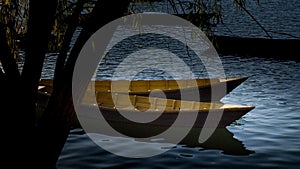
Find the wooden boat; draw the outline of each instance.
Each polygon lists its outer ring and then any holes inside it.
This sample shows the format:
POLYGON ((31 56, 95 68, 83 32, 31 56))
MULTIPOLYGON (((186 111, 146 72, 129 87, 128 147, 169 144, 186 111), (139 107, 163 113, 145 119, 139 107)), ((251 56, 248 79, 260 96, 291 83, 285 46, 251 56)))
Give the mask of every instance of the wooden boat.
MULTIPOLYGON (((224 104, 220 102, 216 103, 206 102, 199 102, 178 100, 158 98, 130 95, 126 95, 117 93, 97 92, 97 103, 93 106, 98 106, 105 120, 112 124, 121 124, 119 129, 124 130, 124 124, 137 125, 141 128, 149 126, 168 127, 174 123, 179 114, 183 113, 185 120, 179 122, 178 126, 187 128, 196 117, 196 121, 192 127, 199 128, 203 128, 209 113, 213 118, 209 120, 210 124, 206 124, 205 127, 214 127, 215 123, 219 127, 226 127, 253 109, 255 107, 251 106, 228 104, 224 104), (124 117, 124 113, 130 116, 138 116, 147 119, 156 119, 148 123, 138 122, 134 122, 124 117)), ((78 114, 81 120, 84 119, 89 121, 95 119, 97 115, 89 114, 89 108, 92 108, 92 103, 95 102, 95 98, 85 97, 83 100, 82 104, 84 108, 79 112, 88 112, 83 114, 78 114)), ((141 134, 146 134, 149 132, 141 132, 141 134)), ((92 122, 84 122, 88 124, 92 122)), ((155 130, 159 133, 161 131, 155 130)), ((133 130, 129 130, 130 133, 133 130)))
MULTIPOLYGON (((197 101, 205 101, 203 102, 212 101, 218 101, 246 80, 249 78, 247 77, 241 77, 239 78, 215 78, 199 79, 177 80, 131 80, 133 81, 125 80, 100 80, 92 81, 89 85, 87 90, 90 90, 94 88, 95 91, 101 92, 105 92, 128 93, 131 95, 146 96, 150 95, 154 97, 162 97, 160 91, 164 92, 166 98, 170 99, 181 100, 181 94, 184 93, 187 97, 199 91, 200 98, 186 97, 185 96, 184 100, 197 101), (212 98, 212 91, 214 91, 214 94, 212 98)), ((40 85, 46 87, 40 90, 46 91, 50 93, 52 92, 52 87, 53 79, 40 79, 40 85)))

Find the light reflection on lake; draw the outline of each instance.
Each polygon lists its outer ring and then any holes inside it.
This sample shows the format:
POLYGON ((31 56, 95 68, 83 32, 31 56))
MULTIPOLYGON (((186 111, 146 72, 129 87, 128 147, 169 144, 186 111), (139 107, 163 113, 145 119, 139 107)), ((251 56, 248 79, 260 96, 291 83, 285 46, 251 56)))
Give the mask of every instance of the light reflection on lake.
MULTIPOLYGON (((151 158, 143 159, 129 159, 116 156, 102 149, 89 140, 87 136, 79 129, 73 130, 70 135, 58 163, 58 169, 107 168, 170 168, 170 167, 179 169, 188 168, 296 168, 300 162, 300 80, 300 63, 288 60, 282 61, 258 57, 221 56, 222 63, 227 77, 249 76, 249 79, 221 100, 225 103, 236 103, 256 106, 255 109, 250 112, 218 134, 216 138, 211 145, 190 145, 181 144, 166 153, 151 158)), ((52 78, 53 72, 55 54, 46 57, 44 70, 42 76, 45 78, 52 78)), ((160 78, 166 76, 164 72, 148 69, 143 72, 139 73, 136 78, 160 78)), ((300 22, 298 18, 288 18, 297 21, 289 24, 294 24, 288 33, 299 34, 299 24, 300 22)), ((257 32, 251 32, 256 30, 236 30, 235 34, 244 35, 250 34, 256 36, 257 32)), ((297 16, 300 8, 295 9, 289 6, 283 6, 284 9, 293 9, 297 16)), ((277 29, 271 20, 268 20, 272 23, 268 23, 271 29, 277 29)), ((200 74, 203 75, 203 69, 194 65, 200 74)), ((101 77, 105 77, 109 71, 101 73, 101 77)), ((280 27, 278 31, 286 30, 286 26, 280 27)), ((284 20, 280 20, 281 26, 286 24, 284 20)), ((243 28, 244 23, 239 23, 243 28)), ((293 1, 296 5, 300 4, 293 1)), ((281 0, 277 3, 283 3, 281 0)), ((258 36, 265 36, 261 34, 258 36)))
POLYGON ((231 141, 234 140, 241 146, 243 151, 247 150, 255 152, 247 155, 242 155, 226 153, 226 149, 234 149, 232 143, 226 144, 226 141, 221 136, 218 141, 225 142, 223 146, 217 147, 202 147, 198 145, 194 147, 179 145, 171 150, 161 155, 146 159, 128 159, 116 156, 103 150, 88 140, 87 136, 76 133, 76 129, 70 136, 58 164, 58 168, 94 168, 116 167, 127 168, 131 168, 135 166, 139 168, 159 167, 164 168, 169 168, 169 166, 177 166, 174 168, 193 168, 198 167, 221 168, 241 168, 245 167, 258 168, 267 167, 294 168, 299 162, 300 153, 299 149, 300 145, 300 137, 299 133, 300 129, 300 80, 300 63, 292 61, 279 61, 270 59, 256 58, 250 58, 231 56, 221 56, 227 77, 240 76, 249 76, 249 79, 221 100, 226 103, 238 103, 256 106, 256 108, 237 121, 236 124, 227 127, 228 133, 232 134, 231 141))

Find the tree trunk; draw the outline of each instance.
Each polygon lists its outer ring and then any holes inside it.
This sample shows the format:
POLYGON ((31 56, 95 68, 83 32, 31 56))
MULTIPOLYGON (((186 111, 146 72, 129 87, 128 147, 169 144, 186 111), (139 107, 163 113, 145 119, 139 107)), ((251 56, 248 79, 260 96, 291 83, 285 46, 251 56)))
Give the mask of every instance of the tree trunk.
POLYGON ((37 95, 37 90, 39 82, 48 45, 50 37, 51 32, 53 28, 54 21, 57 4, 57 0, 42 0, 44 1, 37 0, 33 0, 29 2, 30 9, 29 12, 29 19, 26 46, 26 55, 21 77, 22 89, 23 93, 26 98, 26 109, 28 112, 27 116, 31 119, 31 125, 35 127, 35 107, 37 95))
MULTIPOLYGON (((57 0, 32 0, 28 3, 30 7, 29 12, 29 19, 27 36, 25 50, 26 53, 25 60, 20 80, 16 82, 12 82, 8 83, 10 89, 8 95, 11 100, 8 100, 8 104, 14 115, 12 120, 14 121, 14 129, 11 133, 16 136, 12 138, 16 141, 12 146, 16 150, 12 150, 16 157, 15 158, 24 160, 24 163, 15 162, 14 165, 20 165, 20 168, 36 168, 36 156, 32 156, 36 149, 36 118, 36 102, 38 85, 42 70, 44 60, 48 45, 50 34, 53 28, 54 21, 57 4, 57 0)), ((14 157, 11 161, 15 161, 14 157)))
POLYGON ((27 53, 25 67, 27 67, 23 70, 22 81, 18 67, 10 48, 7 44, 6 29, 3 25, 0 25, 0 56, 1 62, 4 72, 1 73, 1 79, 0 83, 1 97, 0 103, 1 109, 1 114, 4 136, 2 144, 6 147, 2 149, 4 156, 2 165, 11 168, 33 168, 35 160, 33 156, 31 156, 34 149, 35 131, 35 113, 34 94, 37 89, 37 84, 43 63, 43 59, 45 54, 43 51, 47 46, 49 31, 52 28, 51 23, 51 18, 53 18, 56 7, 55 6, 56 1, 44 1, 34 0, 30 2, 30 20, 27 53), (37 18, 43 18, 43 21, 37 18))
POLYGON ((53 88, 56 88, 57 85, 56 82, 61 80, 58 79, 64 78, 63 76, 63 72, 65 63, 68 53, 70 49, 70 44, 74 33, 79 24, 79 20, 81 12, 83 8, 85 0, 78 0, 78 1, 75 8, 73 13, 69 20, 68 26, 65 34, 62 46, 62 50, 60 51, 57 59, 55 68, 53 84, 53 88))
POLYGON ((41 136, 39 142, 43 144, 40 146, 41 153, 45 158, 41 159, 41 162, 45 165, 54 168, 57 161, 59 157, 75 118, 75 113, 72 98, 72 77, 75 64, 80 51, 83 46, 90 36, 98 29, 113 20, 123 16, 127 11, 130 0, 124 1, 98 1, 90 17, 83 27, 83 30, 74 45, 63 70, 59 73, 61 78, 57 78, 55 83, 56 85, 55 89, 52 94, 48 103, 48 105, 40 122, 38 131, 41 136), (107 11, 111 11, 108 14, 107 11))

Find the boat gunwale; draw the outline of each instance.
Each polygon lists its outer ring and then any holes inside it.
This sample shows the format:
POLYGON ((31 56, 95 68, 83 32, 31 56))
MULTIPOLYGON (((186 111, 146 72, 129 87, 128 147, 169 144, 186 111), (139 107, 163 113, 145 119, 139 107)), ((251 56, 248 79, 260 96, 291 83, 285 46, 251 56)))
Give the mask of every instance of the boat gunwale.
MULTIPOLYGON (((221 108, 199 109, 189 109, 171 110, 164 110, 163 113, 173 114, 184 113, 215 113, 213 112, 219 113, 221 110, 223 113, 228 112, 247 111, 245 112, 250 111, 256 107, 252 106, 248 106, 240 105, 240 107, 226 108, 221 108)), ((118 111, 118 110, 123 111, 130 111, 138 113, 157 113, 161 113, 160 111, 161 109, 154 110, 152 109, 144 111, 139 110, 137 109, 133 109, 117 107, 98 106, 100 109, 118 111)), ((98 105, 93 105, 96 106, 98 105)))

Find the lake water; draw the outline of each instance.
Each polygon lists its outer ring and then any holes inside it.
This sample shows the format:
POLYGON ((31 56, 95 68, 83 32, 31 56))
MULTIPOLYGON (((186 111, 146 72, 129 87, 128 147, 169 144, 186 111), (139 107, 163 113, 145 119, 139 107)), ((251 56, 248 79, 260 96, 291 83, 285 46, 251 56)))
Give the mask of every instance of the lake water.
MULTIPOLYGON (((260 0, 258 5, 257 0, 247 0, 246 5, 247 9, 254 17, 268 32, 273 38, 296 39, 300 39, 300 4, 298 0, 260 0)), ((269 38, 265 32, 261 28, 245 11, 241 10, 236 10, 236 6, 230 1, 221 1, 222 5, 224 6, 224 10, 222 11, 223 19, 223 24, 219 24, 213 31, 219 35, 223 35, 243 37, 256 37, 269 38)), ((157 2, 153 3, 151 7, 146 4, 139 6, 140 11, 153 12, 158 12, 175 13, 171 5, 165 0, 160 1, 162 2, 157 2)), ((181 12, 180 8, 178 5, 179 13, 181 12)))
MULTIPOLYGON (((300 63, 293 61, 281 61, 277 60, 252 57, 250 58, 234 56, 220 56, 227 77, 249 76, 249 79, 221 100, 225 103, 235 103, 255 106, 255 109, 244 116, 235 123, 216 134, 215 139, 207 143, 208 145, 180 144, 174 148, 160 155, 149 158, 142 159, 126 158, 115 155, 99 147, 85 135, 81 129, 73 130, 70 135, 58 162, 58 169, 105 168, 171 168, 203 168, 296 168, 300 161, 300 137, 299 133, 300 129, 300 63)), ((112 145, 119 143, 117 140, 109 139, 112 145)), ((127 144, 134 146, 136 142, 128 140, 127 144)), ((149 72, 141 76, 144 77, 150 74, 149 72)), ((153 71, 155 77, 159 76, 153 71)))
POLYGON ((221 132, 220 136, 214 141, 218 146, 199 146, 179 145, 163 154, 149 158, 142 159, 126 158, 117 156, 102 149, 90 140, 88 136, 83 133, 81 129, 73 130, 70 135, 58 162, 58 169, 107 168, 175 168, 181 169, 186 168, 297 168, 300 162, 300 137, 299 133, 300 129, 300 63, 292 61, 281 61, 269 59, 257 58, 246 58, 234 56, 221 56, 221 57, 227 76, 249 76, 249 79, 221 100, 225 103, 236 103, 256 106, 256 108, 244 116, 231 126, 226 127, 227 130, 221 132))
MULTIPOLYGON (((195 168, 299 168, 300 158, 300 63, 292 60, 284 60, 284 61, 261 57, 225 56, 220 56, 226 77, 234 77, 247 76, 250 78, 221 100, 222 102, 227 103, 250 105, 255 106, 255 108, 231 125, 223 129, 218 129, 205 144, 189 143, 181 144, 162 154, 148 158, 127 158, 118 156, 103 149, 97 145, 86 135, 82 129, 73 129, 70 134, 57 164, 58 169, 68 169, 131 168, 145 169, 152 168, 174 168, 178 169, 195 168)), ((299 18, 300 14, 300 4, 297 0, 287 1, 276 0, 278 1, 261 1, 262 10, 257 8, 260 20, 272 30, 285 32, 297 36, 300 34, 300 22, 299 18), (278 11, 275 15, 273 11, 278 11), (265 6, 270 3, 270 6, 265 6)), ((249 28, 250 23, 243 23, 244 19, 235 19, 232 14, 232 20, 240 22, 231 22, 229 16, 228 24, 232 23, 230 35, 249 36, 265 36, 262 32, 249 28), (247 29, 239 29, 242 27, 247 29)), ((56 54, 49 54, 46 59, 44 70, 42 76, 48 78, 52 76, 53 72, 54 61, 56 54)), ((135 78, 163 78, 166 74, 148 69, 135 78)), ((110 71, 107 67, 98 72, 99 77, 110 78, 110 71)), ((113 138, 104 140, 118 147, 119 141, 113 138)), ((203 73, 203 69, 198 67, 198 65, 193 65, 197 73, 203 73)), ((133 140, 127 140, 126 144, 133 146, 137 143, 133 140)), ((281 35, 274 33, 273 36, 284 37, 281 35)), ((229 34, 225 30, 220 34, 229 34)), ((254 12, 255 6, 250 10, 254 12)), ((283 36, 286 38, 292 38, 289 36, 283 36)), ((121 151, 128 151, 128 149, 120 150, 121 151)))

